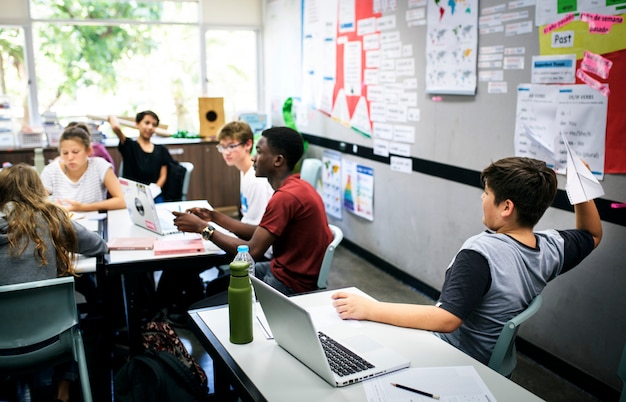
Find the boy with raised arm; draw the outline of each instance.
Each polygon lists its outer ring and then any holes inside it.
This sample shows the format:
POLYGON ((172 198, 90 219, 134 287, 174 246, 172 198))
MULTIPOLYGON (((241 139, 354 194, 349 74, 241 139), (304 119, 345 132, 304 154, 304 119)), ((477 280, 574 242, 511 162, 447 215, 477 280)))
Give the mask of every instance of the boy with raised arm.
POLYGON ((387 303, 369 300, 346 292, 338 292, 333 295, 333 305, 341 318, 376 321, 399 326, 435 331, 437 336, 485 364, 489 361, 494 346, 505 322, 524 310, 552 279, 576 266, 599 244, 602 237, 601 221, 593 200, 575 205, 576 229, 534 231, 534 227, 553 200, 557 191, 557 175, 541 161, 529 158, 511 157, 494 162, 480 173, 484 191, 482 195, 483 221, 488 230, 470 238, 465 242, 448 267, 440 298, 435 306, 387 303))

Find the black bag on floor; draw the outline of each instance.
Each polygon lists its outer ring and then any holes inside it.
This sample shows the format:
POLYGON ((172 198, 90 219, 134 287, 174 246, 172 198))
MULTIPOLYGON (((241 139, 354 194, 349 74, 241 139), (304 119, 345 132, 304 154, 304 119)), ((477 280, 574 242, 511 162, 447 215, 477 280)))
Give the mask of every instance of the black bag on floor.
POLYGON ((119 402, 186 401, 207 401, 209 397, 206 374, 201 367, 187 351, 175 332, 168 324, 161 322, 150 322, 145 325, 142 333, 144 350, 126 362, 115 376, 115 400, 119 402))

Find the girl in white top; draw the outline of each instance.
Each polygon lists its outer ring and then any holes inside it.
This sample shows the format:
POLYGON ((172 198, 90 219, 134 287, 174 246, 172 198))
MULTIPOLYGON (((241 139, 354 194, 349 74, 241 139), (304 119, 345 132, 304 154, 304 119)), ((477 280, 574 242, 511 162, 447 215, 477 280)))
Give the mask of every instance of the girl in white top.
POLYGON ((59 149, 60 157, 55 160, 45 167, 41 174, 41 178, 52 199, 70 211, 91 211, 121 209, 126 207, 121 187, 110 163, 99 157, 90 157, 93 151, 91 144, 91 138, 88 129, 85 125, 79 123, 66 127, 60 138, 59 149), (111 198, 107 199, 107 191, 111 198))

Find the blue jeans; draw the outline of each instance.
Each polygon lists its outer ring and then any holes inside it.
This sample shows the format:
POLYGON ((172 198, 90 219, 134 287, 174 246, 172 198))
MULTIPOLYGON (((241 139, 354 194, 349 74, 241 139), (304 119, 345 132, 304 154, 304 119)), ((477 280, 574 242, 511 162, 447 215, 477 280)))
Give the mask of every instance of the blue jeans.
POLYGON ((286 295, 291 295, 297 293, 275 277, 272 273, 270 267, 270 263, 271 262, 267 261, 255 263, 255 276, 282 293, 286 295))

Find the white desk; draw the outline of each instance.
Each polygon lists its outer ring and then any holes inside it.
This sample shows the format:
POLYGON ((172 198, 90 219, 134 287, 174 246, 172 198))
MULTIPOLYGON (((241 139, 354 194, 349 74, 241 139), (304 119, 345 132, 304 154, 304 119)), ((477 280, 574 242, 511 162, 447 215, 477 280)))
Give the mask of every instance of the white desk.
MULTIPOLYGON (((178 269, 194 269, 204 267, 209 268, 230 262, 231 257, 211 242, 203 241, 205 248, 203 252, 187 254, 165 255, 154 255, 153 250, 110 251, 109 254, 98 260, 96 268, 99 286, 102 292, 105 305, 110 303, 108 286, 110 277, 121 276, 124 295, 124 303, 131 349, 131 353, 140 348, 139 331, 139 315, 135 310, 136 292, 139 282, 140 273, 178 269)), ((153 236, 157 238, 173 238, 173 236, 193 236, 181 234, 162 236, 134 224, 131 220, 127 209, 107 211, 105 235, 105 240, 111 239, 115 237, 140 237, 153 236)), ((163 208, 169 210, 183 210, 194 207, 210 207, 207 201, 183 201, 179 202, 157 204, 157 208, 163 208)))
MULTIPOLYGON (((334 401, 367 401, 362 383, 335 389, 277 345, 274 340, 266 340, 256 322, 254 324, 254 341, 245 345, 236 345, 229 342, 228 306, 221 306, 216 308, 204 309, 190 311, 196 335, 213 359, 215 366, 217 400, 221 400, 219 392, 228 392, 223 388, 225 382, 229 382, 243 400, 263 401, 334 401)), ((412 367, 473 366, 487 386, 499 401, 540 401, 538 397, 428 332, 364 321, 360 322, 344 322, 348 326, 359 325, 362 330, 382 344, 386 344, 410 358, 412 367)), ((294 296, 297 303, 308 308, 331 304, 330 296, 334 290, 294 296)), ((359 291, 349 287, 348 291, 359 291)))

